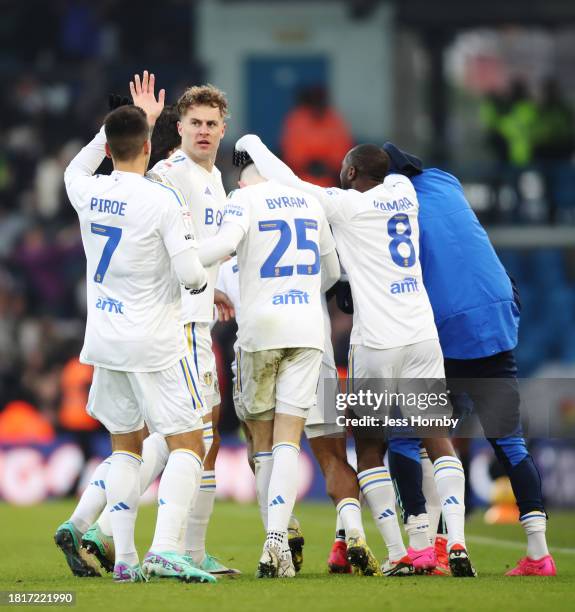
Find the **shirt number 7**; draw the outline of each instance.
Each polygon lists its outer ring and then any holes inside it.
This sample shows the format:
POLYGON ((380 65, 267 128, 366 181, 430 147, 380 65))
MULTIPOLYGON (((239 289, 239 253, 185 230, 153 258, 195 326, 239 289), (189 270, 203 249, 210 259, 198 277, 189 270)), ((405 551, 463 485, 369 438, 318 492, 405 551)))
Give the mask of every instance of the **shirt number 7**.
POLYGON ((108 268, 110 264, 111 258, 119 243, 122 235, 122 229, 117 227, 91 223, 91 232, 94 234, 107 237, 108 239, 105 245, 99 262, 94 277, 94 282, 98 283, 102 283, 108 268))

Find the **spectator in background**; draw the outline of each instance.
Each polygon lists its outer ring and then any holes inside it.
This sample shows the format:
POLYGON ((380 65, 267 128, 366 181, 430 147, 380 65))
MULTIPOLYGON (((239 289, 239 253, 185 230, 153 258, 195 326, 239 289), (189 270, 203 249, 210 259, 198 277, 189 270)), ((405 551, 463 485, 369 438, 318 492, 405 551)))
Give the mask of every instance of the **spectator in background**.
POLYGON ((560 160, 568 160, 573 153, 575 144, 574 119, 573 111, 570 105, 563 96, 558 83, 555 78, 548 78, 543 82, 542 98, 539 110, 537 133, 536 155, 539 159, 555 161, 560 160))
POLYGON ((61 392, 61 398, 58 416, 60 426, 68 430, 89 432, 100 428, 100 423, 88 415, 86 411, 88 396, 93 374, 93 368, 80 362, 78 358, 74 356, 68 360, 62 369, 60 378, 61 392))
POLYGON ((499 162, 507 162, 507 143, 500 131, 500 126, 501 120, 508 110, 508 100, 503 96, 493 91, 483 99, 480 106, 480 119, 486 131, 486 142, 494 157, 499 162))
POLYGON ((534 160, 535 137, 538 120, 538 107, 530 95, 525 82, 517 78, 511 84, 509 94, 506 99, 490 97, 483 103, 480 111, 482 119, 487 129, 488 139, 499 163, 494 172, 495 177, 492 185, 492 189, 499 199, 498 191, 503 183, 508 183, 514 191, 513 220, 517 222, 522 199, 519 189, 519 179, 521 174, 534 160))
POLYGON ((558 83, 555 78, 548 78, 543 82, 542 96, 535 136, 536 142, 534 154, 543 174, 545 186, 546 198, 548 202, 548 221, 553 224, 557 219, 557 214, 560 203, 559 199, 561 192, 565 193, 565 184, 573 175, 574 171, 571 161, 575 144, 575 128, 573 110, 563 96, 558 83))
POLYGON ((493 156, 495 166, 489 178, 490 200, 490 208, 495 212, 496 216, 499 212, 499 197, 500 191, 504 183, 505 172, 507 167, 507 143, 500 130, 500 125, 502 118, 506 113, 508 109, 508 99, 502 94, 495 92, 490 92, 482 101, 480 105, 480 120, 485 129, 485 138, 487 146, 493 156))
POLYGON ((284 160, 302 180, 327 187, 338 183, 341 160, 353 145, 350 131, 341 115, 329 105, 327 90, 322 86, 315 86, 301 90, 297 106, 287 114, 282 130, 281 139, 281 153, 284 160))
POLYGON ((525 82, 521 80, 515 80, 511 86, 509 103, 507 111, 500 117, 498 130, 505 141, 507 146, 507 161, 513 166, 517 168, 525 167, 533 161, 534 145, 534 136, 538 120, 538 111, 537 106, 529 93, 525 82))
POLYGON ((49 239, 45 231, 40 225, 30 227, 25 231, 18 246, 12 256, 12 261, 18 268, 28 290, 28 302, 32 314, 49 314, 57 317, 68 316, 73 313, 75 306, 74 301, 71 297, 72 292, 67 274, 69 266, 73 266, 78 259, 82 262, 81 253, 81 243, 77 232, 70 232, 66 230, 61 230, 55 239, 49 239))
POLYGON ((16 400, 8 403, 0 414, 0 444, 49 444, 53 442, 55 437, 55 432, 48 418, 43 415, 30 403, 20 400, 16 400))

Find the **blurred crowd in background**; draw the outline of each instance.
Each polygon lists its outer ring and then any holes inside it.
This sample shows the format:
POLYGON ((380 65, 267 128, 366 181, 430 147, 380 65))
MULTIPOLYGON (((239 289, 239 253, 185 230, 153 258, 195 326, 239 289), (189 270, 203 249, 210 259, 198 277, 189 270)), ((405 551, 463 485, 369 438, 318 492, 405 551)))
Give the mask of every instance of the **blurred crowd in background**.
MULTIPOLYGON (((12 52, 1 59, 0 121, 0 442, 51 441, 59 431, 90 432, 100 428, 84 411, 92 370, 77 361, 83 339, 85 310, 85 262, 76 216, 64 193, 63 172, 68 162, 97 130, 107 109, 108 92, 124 93, 132 71, 148 67, 158 73, 172 103, 186 85, 210 80, 210 70, 192 53, 197 40, 188 2, 169 2, 151 18, 146 18, 146 3, 141 3, 139 27, 133 27, 133 7, 121 2, 62 1, 39 4, 32 20, 25 6, 3 15, 0 33, 12 52)), ((486 218, 491 222, 523 223, 522 193, 533 191, 533 171, 539 182, 544 209, 543 222, 551 224, 572 222, 575 208, 574 129, 573 101, 562 92, 560 85, 551 73, 537 92, 530 92, 523 80, 513 80, 505 90, 477 98, 484 149, 497 170, 484 184, 494 197, 486 218), (499 207, 502 189, 511 194, 511 204, 499 207)), ((575 361, 575 272, 570 252, 553 250, 542 257, 507 250, 501 254, 524 290, 528 328, 524 354, 524 373, 529 374, 547 360, 575 361), (560 339, 549 345, 549 325, 544 322, 546 309, 553 309, 560 339), (546 284, 549 303, 541 300, 539 280, 546 284)), ((280 153, 299 176, 327 187, 338 183, 340 161, 347 150, 364 134, 355 134, 345 116, 330 97, 329 81, 300 88, 280 126, 280 153)), ((236 430, 228 382, 235 323, 215 326, 214 336, 224 403, 223 431, 236 430)), ((345 371, 351 318, 332 308, 333 337, 337 364, 345 371)), ((233 142, 229 139, 222 148, 219 164, 229 189, 235 181, 229 160, 233 142)), ((458 151, 452 151, 446 167, 457 167, 458 151)), ((226 83, 215 83, 226 91, 226 83)))
POLYGON ((482 122, 485 128, 486 141, 497 167, 497 180, 492 183, 494 188, 507 184, 514 190, 513 221, 520 221, 521 196, 520 181, 522 175, 529 167, 537 171, 543 186, 543 196, 546 206, 545 220, 550 223, 556 223, 561 212, 574 210, 573 199, 575 195, 575 176, 573 166, 573 154, 575 150, 575 117, 572 103, 565 97, 557 80, 551 76, 542 82, 538 98, 532 96, 524 80, 515 80, 510 83, 509 90, 502 95, 495 93, 484 99, 480 108, 482 122))

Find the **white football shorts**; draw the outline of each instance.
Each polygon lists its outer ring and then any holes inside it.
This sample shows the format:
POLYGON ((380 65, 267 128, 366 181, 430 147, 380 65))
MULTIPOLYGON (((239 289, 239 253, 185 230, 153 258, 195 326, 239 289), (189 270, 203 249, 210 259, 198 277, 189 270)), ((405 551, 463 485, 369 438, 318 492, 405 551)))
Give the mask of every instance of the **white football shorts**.
POLYGON ((88 414, 102 423, 111 434, 123 434, 139 431, 146 423, 150 432, 168 436, 187 432, 202 428, 203 407, 199 387, 194 374, 191 358, 189 355, 169 368, 155 372, 126 372, 111 370, 96 366, 89 394, 87 409, 88 414))
POLYGON ((221 400, 219 389, 215 356, 213 352, 211 332, 209 323, 196 323, 192 322, 185 324, 184 328, 188 347, 192 356, 192 364, 197 374, 196 379, 199 380, 202 396, 205 400, 205 414, 210 413, 215 405, 219 405, 221 400))
POLYGON ((333 363, 328 363, 324 360, 321 365, 320 372, 319 381, 317 389, 317 401, 311 409, 307 418, 304 430, 307 438, 310 439, 325 436, 331 436, 342 435, 346 428, 337 424, 336 419, 338 414, 335 408, 336 400, 336 395, 339 390, 338 372, 333 363))
MULTIPOLYGON (((445 380, 445 374, 443 356, 438 338, 390 349, 376 349, 360 345, 350 345, 348 364, 348 393, 369 389, 380 393, 384 392, 398 394, 421 394, 437 389, 438 381, 445 380)), ((402 410, 404 417, 412 411, 407 407, 403 405, 402 410)), ((361 414, 358 410, 354 410, 357 415, 361 414)), ((366 414, 370 414, 370 410, 366 410, 366 414)))
POLYGON ((310 410, 317 402, 316 394, 323 351, 311 348, 283 348, 252 352, 246 351, 240 348, 238 352, 237 379, 239 390, 240 405, 245 413, 245 418, 255 420, 272 420, 275 413, 307 418, 310 410))

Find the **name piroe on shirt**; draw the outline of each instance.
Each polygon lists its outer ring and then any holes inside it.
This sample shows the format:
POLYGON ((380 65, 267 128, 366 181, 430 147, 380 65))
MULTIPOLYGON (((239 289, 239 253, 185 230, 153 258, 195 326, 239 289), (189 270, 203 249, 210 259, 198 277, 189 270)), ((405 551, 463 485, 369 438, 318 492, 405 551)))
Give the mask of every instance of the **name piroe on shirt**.
POLYGON ((120 216, 125 216, 125 209, 127 205, 127 202, 121 202, 116 200, 102 199, 103 198, 92 197, 90 201, 90 209, 99 212, 112 214, 120 216))

